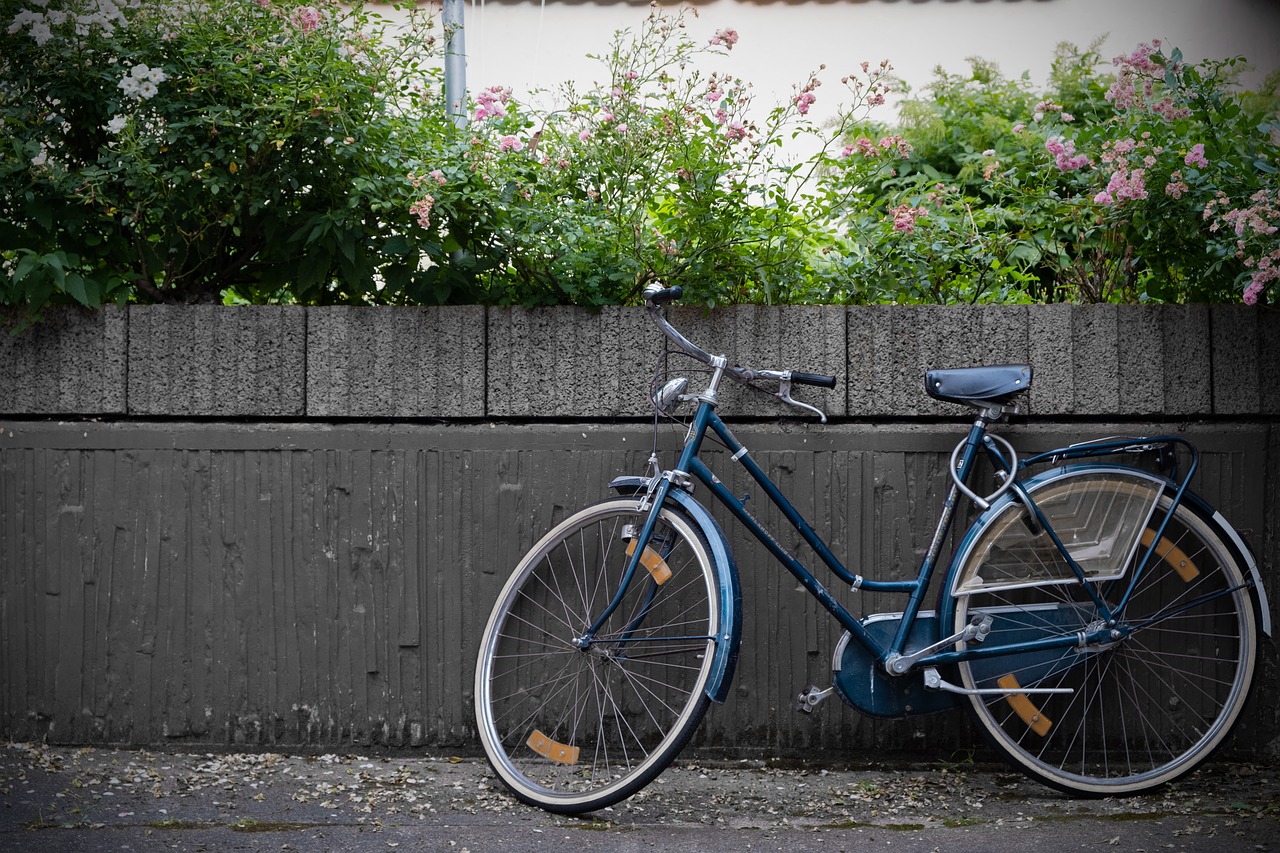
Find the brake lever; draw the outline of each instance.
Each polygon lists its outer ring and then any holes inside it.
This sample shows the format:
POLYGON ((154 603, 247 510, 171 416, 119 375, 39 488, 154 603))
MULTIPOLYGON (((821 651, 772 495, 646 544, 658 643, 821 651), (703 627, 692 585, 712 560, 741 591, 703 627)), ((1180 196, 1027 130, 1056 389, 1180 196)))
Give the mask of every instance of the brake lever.
POLYGON ((827 422, 827 417, 821 410, 814 406, 806 403, 794 400, 791 396, 791 384, 790 374, 788 373, 779 379, 779 389, 774 396, 776 396, 784 402, 794 407, 807 410, 812 412, 820 418, 820 422, 824 424, 827 422))

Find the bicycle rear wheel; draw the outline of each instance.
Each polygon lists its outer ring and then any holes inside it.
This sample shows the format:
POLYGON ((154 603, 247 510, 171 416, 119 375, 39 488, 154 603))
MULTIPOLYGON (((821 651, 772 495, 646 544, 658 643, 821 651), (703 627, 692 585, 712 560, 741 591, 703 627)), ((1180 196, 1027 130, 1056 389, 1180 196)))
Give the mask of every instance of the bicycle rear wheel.
MULTIPOLYGON (((1090 797, 1131 794, 1156 788, 1194 769, 1223 742, 1238 718, 1252 682, 1258 648, 1255 616, 1241 565, 1212 525, 1187 503, 1178 504, 1158 541, 1156 528, 1172 506, 1171 496, 1155 478, 1114 471, 1066 474, 1039 487, 1032 496, 1096 589, 1113 608, 1130 585, 1135 565, 1153 541, 1157 545, 1117 623, 1113 642, 1004 655, 957 664, 963 688, 1004 692, 969 696, 973 716, 994 745, 1016 766, 1049 786, 1090 797), (1049 688, 1070 693, 1036 693, 1049 688)), ((994 620, 985 647, 1087 633, 1104 627, 1095 602, 1047 537, 1028 526, 1028 510, 1015 500, 989 520, 960 558, 949 585, 954 630, 985 614, 994 620)))
POLYGON ((665 768, 690 738, 710 703, 706 691, 720 619, 716 567, 701 532, 683 514, 664 508, 620 605, 584 648, 579 640, 617 594, 635 537, 647 519, 636 498, 616 498, 583 509, 556 526, 522 559, 499 596, 483 636, 476 673, 475 702, 480 737, 489 760, 500 779, 521 801, 555 812, 573 814, 599 809, 631 796, 665 768))

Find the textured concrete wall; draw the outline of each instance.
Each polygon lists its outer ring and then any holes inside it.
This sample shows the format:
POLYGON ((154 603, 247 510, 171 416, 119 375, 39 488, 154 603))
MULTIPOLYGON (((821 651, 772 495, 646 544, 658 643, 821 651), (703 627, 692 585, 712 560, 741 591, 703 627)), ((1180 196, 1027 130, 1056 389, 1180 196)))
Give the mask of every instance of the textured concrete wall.
MULTIPOLYGON (((0 341, 0 416, 119 414, 144 417, 387 418, 605 418, 649 416, 646 393, 662 343, 642 309, 386 308, 197 307, 135 306, 124 312, 54 312, 50 321, 0 341)), ((946 416, 956 410, 923 394, 922 376, 928 368, 999 362, 1030 362, 1036 370, 1029 411, 1038 416, 1250 417, 1280 415, 1280 312, 1243 306, 1048 306, 733 307, 710 313, 676 306, 670 316, 691 339, 746 366, 833 373, 840 380, 835 390, 799 389, 795 394, 838 417, 946 416)), ((764 395, 750 395, 741 403, 729 394, 725 412, 770 417, 787 411, 764 395)), ((693 366, 684 358, 673 358, 667 367, 678 374, 693 366)))
MULTIPOLYGON (((49 325, 0 340, 0 344, 0 737, 72 743, 304 745, 381 744, 475 749, 469 704, 476 638, 505 574, 528 545, 568 510, 601 496, 611 476, 641 471, 653 441, 644 397, 661 346, 645 315, 637 310, 133 308, 126 312, 60 313, 49 325)), ((734 430, 846 562, 872 577, 904 577, 926 548, 949 451, 965 427, 964 411, 926 398, 920 377, 927 366, 1030 360, 1038 369, 1028 418, 1004 430, 1021 452, 1117 433, 1180 432, 1205 450, 1195 487, 1242 530, 1261 555, 1274 601, 1280 598, 1279 315, 1245 308, 1042 307, 739 309, 710 314, 678 308, 672 318, 697 341, 735 352, 745 364, 835 372, 843 382, 835 391, 799 390, 834 416, 830 425, 773 416, 785 411, 767 396, 726 388, 724 411, 752 414, 734 430)), ((710 714, 696 744, 725 750, 901 749, 948 755, 973 743, 962 715, 877 722, 830 702, 812 719, 791 712, 794 693, 827 680, 837 627, 755 544, 730 527, 743 578, 748 633, 730 702, 710 714)), ((1280 694, 1274 645, 1268 643, 1256 698, 1235 741, 1245 750, 1279 755, 1280 694)), ((857 613, 899 609, 900 600, 836 594, 857 613)), ((711 463, 738 493, 755 490, 714 450, 711 463)), ((664 451, 676 447, 680 431, 663 427, 658 436, 664 451)), ((757 512, 776 530, 781 521, 762 505, 757 512)))
POLYGON ((112 308, 95 313, 70 309, 50 312, 47 321, 21 330, 15 320, 0 321, 0 413, 40 415, 72 414, 97 415, 125 413, 127 394, 127 314, 112 308))
POLYGON ((128 310, 128 414, 137 416, 296 417, 304 414, 304 391, 306 387, 305 309, 294 307, 227 307, 204 304, 200 306, 134 306, 128 310))
POLYGON ((306 412, 310 417, 377 418, 449 417, 472 418, 484 416, 486 355, 485 310, 477 306, 431 309, 405 308, 336 308, 308 311, 306 336, 307 372, 305 387, 306 412))

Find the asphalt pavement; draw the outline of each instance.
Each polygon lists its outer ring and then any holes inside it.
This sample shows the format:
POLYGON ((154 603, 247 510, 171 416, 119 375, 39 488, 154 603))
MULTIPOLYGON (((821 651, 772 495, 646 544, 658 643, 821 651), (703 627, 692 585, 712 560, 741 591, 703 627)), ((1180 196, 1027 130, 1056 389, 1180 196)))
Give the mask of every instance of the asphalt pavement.
POLYGON ((0 745, 0 852, 75 853, 82 851, 310 851, 483 853, 489 851, 789 851, 982 851, 986 853, 1026 853, 1028 843, 1045 850, 1186 851, 1280 851, 1280 772, 1267 763, 1214 762, 1172 787, 1142 797, 1080 800, 1045 789, 1000 765, 891 762, 845 765, 752 761, 679 761, 641 793, 613 808, 575 819, 548 814, 511 800, 481 759, 412 753, 288 755, 260 752, 163 752, 0 745))

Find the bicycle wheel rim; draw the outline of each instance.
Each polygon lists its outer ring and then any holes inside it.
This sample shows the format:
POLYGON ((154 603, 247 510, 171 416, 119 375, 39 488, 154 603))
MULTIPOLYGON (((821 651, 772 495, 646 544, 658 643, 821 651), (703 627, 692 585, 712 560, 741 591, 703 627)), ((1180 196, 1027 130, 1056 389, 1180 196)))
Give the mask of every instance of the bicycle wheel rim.
MULTIPOLYGON (((999 696, 970 696, 971 711, 988 739, 1017 766, 1048 785, 1075 793, 1100 796, 1137 793, 1159 787, 1194 769, 1226 739, 1248 695, 1256 662, 1256 628, 1252 605, 1234 554, 1206 521, 1184 504, 1179 506, 1164 532, 1157 556, 1136 588, 1121 620, 1134 633, 1107 647, 1074 648, 958 664, 960 679, 965 689, 1024 689, 999 696), (1071 695, 1035 694, 1032 690, 1072 689, 1071 695)), ((980 612, 994 616, 991 644, 1096 630, 1100 625, 1095 606, 1079 585, 1060 584, 1014 590, 989 590, 956 598, 953 624, 958 629, 980 612)), ((979 567, 968 561, 959 573, 958 590, 979 567)), ((1159 497, 1155 516, 1162 519, 1172 504, 1168 495, 1159 497)), ((1022 512, 1012 505, 1006 513, 1022 512)))
POLYGON ((615 594, 626 557, 626 526, 638 529, 645 519, 635 499, 614 499, 578 512, 557 526, 526 555, 501 592, 486 629, 476 673, 476 709, 482 744, 497 775, 519 799, 551 811, 573 814, 598 809, 624 799, 643 787, 673 759, 697 726, 709 702, 704 690, 710 675, 719 620, 715 567, 699 531, 681 515, 664 509, 656 533, 674 538, 662 557, 671 577, 660 585, 641 567, 623 602, 586 651, 574 644, 615 594))

